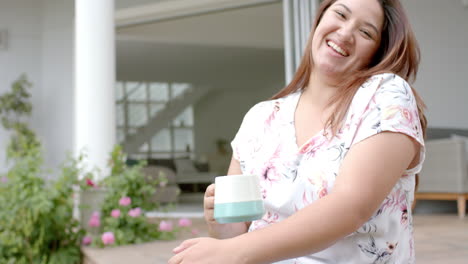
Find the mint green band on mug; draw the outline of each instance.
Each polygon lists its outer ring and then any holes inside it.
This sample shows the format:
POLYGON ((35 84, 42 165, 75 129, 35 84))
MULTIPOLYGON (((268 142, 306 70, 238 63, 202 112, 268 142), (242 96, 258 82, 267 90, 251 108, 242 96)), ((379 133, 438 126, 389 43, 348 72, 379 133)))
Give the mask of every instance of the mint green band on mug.
POLYGON ((217 222, 222 224, 227 223, 245 222, 252 221, 259 219, 263 216, 264 212, 263 201, 261 200, 257 200, 255 201, 239 202, 215 204, 214 213, 214 217, 217 222))

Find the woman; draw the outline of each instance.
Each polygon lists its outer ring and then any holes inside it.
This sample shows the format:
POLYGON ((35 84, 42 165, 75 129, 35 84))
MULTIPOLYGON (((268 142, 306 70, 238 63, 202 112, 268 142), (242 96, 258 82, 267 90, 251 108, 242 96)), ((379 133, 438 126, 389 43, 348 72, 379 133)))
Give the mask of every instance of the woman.
POLYGON ((419 51, 407 18, 398 0, 325 0, 321 5, 301 64, 292 82, 270 100, 256 105, 247 113, 233 143, 233 156, 228 174, 255 174, 261 177, 262 191, 267 213, 262 219, 250 223, 218 224, 213 218, 214 186, 208 187, 205 196, 205 215, 211 237, 187 240, 174 250, 175 255, 168 263, 389 263, 414 263, 411 206, 414 196, 415 174, 420 171, 424 157, 423 133, 426 123, 422 110, 425 106, 407 82, 415 78, 419 61, 419 51))

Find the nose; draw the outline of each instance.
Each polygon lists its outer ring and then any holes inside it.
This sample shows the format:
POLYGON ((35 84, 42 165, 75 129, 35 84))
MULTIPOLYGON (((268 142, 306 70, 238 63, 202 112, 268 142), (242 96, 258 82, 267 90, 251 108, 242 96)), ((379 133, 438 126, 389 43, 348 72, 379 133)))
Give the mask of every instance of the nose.
POLYGON ((350 23, 343 23, 337 31, 339 37, 341 41, 349 43, 352 43, 354 38, 354 28, 353 24, 349 22, 350 23))

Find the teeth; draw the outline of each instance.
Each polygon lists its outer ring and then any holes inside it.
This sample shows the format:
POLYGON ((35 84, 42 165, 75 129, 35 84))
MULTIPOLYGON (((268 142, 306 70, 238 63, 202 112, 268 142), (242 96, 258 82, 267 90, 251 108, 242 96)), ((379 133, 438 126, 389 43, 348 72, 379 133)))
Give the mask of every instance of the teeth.
POLYGON ((333 42, 332 41, 328 41, 328 43, 326 43, 336 51, 342 55, 344 56, 348 56, 348 55, 343 49, 333 42))

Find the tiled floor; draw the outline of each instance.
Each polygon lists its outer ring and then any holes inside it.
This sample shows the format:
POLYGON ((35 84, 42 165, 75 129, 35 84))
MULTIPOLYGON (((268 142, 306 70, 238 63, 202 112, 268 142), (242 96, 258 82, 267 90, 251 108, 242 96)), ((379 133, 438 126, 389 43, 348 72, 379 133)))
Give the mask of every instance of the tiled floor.
MULTIPOLYGON (((417 264, 468 264, 468 217, 464 219, 459 219, 456 214, 417 214, 414 216, 415 234, 415 244, 417 260, 417 264)), ((143 264, 153 264, 166 263, 172 254, 170 251, 184 239, 180 239, 176 241, 155 242, 141 245, 116 248, 103 250, 87 248, 84 251, 87 256, 86 264, 118 264, 122 263, 143 264)), ((203 236, 207 234, 205 224, 201 218, 193 218, 193 226, 200 231, 200 235, 203 236)), ((179 210, 191 211, 192 216, 200 216, 201 205, 190 205, 188 206, 182 206, 179 210)), ((188 232, 182 238, 187 238, 191 236, 188 232)), ((174 214, 173 217, 179 217, 181 214, 174 214)))
POLYGON ((468 264, 468 218, 459 219, 456 214, 444 215, 435 215, 419 214, 414 216, 415 236, 415 245, 417 261, 418 264, 437 264, 441 263, 446 264, 468 264))

